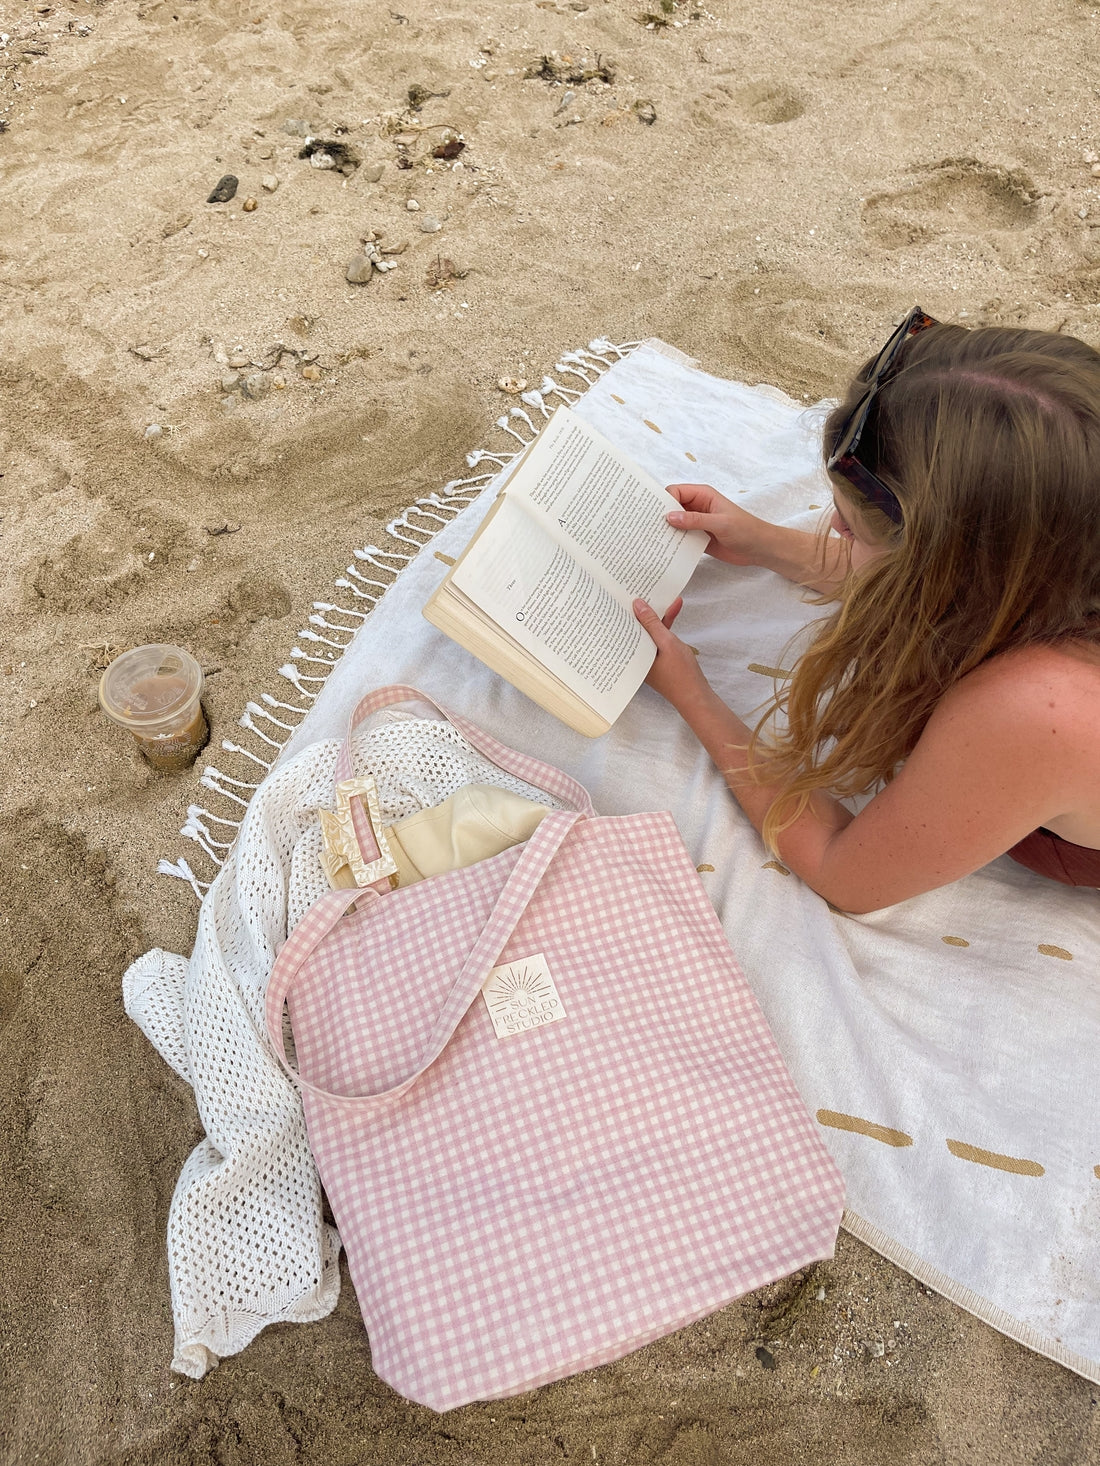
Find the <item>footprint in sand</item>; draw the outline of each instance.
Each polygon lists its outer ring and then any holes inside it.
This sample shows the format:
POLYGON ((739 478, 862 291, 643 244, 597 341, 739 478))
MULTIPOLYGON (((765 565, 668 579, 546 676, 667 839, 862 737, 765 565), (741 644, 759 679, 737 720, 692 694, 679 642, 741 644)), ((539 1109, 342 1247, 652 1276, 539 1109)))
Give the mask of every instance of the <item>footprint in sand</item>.
POLYGON ((967 157, 917 167, 915 181, 899 189, 881 192, 866 198, 862 212, 863 230, 877 242, 890 249, 920 244, 946 234, 982 234, 992 230, 1020 230, 1033 223, 1037 215, 1038 189, 1024 172, 987 164, 967 157))
POLYGON ((705 93, 692 109, 692 120, 698 125, 707 127, 731 120, 771 126, 795 120, 805 112, 805 103, 801 95, 793 88, 784 84, 766 81, 735 87, 720 82, 705 93))

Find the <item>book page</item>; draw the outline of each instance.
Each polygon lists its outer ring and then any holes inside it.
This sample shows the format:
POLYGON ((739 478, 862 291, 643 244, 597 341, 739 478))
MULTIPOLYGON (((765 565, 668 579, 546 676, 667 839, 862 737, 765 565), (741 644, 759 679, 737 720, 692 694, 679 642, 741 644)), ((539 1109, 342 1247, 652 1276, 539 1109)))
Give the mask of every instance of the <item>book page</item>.
POLYGON ((506 494, 496 508, 490 530, 475 540, 450 575, 453 586, 473 602, 540 663, 575 691, 601 716, 613 723, 643 680, 655 656, 652 641, 634 618, 629 602, 623 604, 564 547, 555 542, 529 511, 506 494))
POLYGON ((532 508, 552 534, 628 607, 636 595, 648 601, 661 615, 687 582, 707 543, 702 532, 686 533, 667 524, 665 514, 680 505, 661 485, 630 462, 593 428, 563 407, 553 416, 505 492, 532 508))

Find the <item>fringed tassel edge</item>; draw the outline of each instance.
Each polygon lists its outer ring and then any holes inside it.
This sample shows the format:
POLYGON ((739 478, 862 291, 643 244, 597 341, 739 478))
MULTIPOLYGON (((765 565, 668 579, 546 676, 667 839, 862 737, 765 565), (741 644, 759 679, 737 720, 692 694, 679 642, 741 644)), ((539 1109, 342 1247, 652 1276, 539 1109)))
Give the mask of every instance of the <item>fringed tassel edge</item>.
MULTIPOLYGON (((583 350, 564 354, 553 370, 560 376, 575 379, 564 384, 551 375, 544 376, 538 388, 520 394, 524 407, 513 406, 494 424, 519 446, 500 450, 478 449, 466 455, 468 468, 480 470, 471 477, 449 481, 440 491, 419 499, 385 526, 392 540, 410 547, 411 554, 370 545, 353 550, 355 561, 333 585, 360 605, 315 601, 306 627, 298 631, 298 640, 311 649, 295 644, 278 673, 292 686, 300 701, 287 703, 266 692, 247 704, 238 724, 254 739, 254 748, 224 738, 220 749, 246 761, 241 770, 259 774, 259 783, 238 779, 208 764, 199 776, 199 785, 225 802, 223 815, 192 803, 180 833, 197 844, 216 870, 225 864, 252 796, 307 713, 352 639, 386 592, 425 545, 478 496, 491 479, 531 443, 558 401, 576 402, 603 373, 641 344, 635 341, 618 345, 597 337, 583 350)), ((159 860, 157 873, 188 881, 200 902, 212 882, 200 879, 182 856, 174 862, 159 860)))

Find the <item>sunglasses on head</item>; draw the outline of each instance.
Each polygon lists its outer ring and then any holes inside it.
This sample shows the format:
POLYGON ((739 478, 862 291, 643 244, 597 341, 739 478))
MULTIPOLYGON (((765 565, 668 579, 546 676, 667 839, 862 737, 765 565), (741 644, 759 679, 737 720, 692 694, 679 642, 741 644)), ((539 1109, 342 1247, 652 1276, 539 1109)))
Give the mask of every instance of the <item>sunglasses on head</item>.
POLYGON ((840 474, 858 490, 863 498, 881 510, 895 523, 900 524, 903 518, 900 505, 894 493, 870 470, 858 460, 857 451, 869 414, 871 405, 884 377, 907 338, 939 322, 915 306, 894 331, 872 365, 864 380, 866 390, 841 430, 835 450, 826 463, 828 470, 840 474))

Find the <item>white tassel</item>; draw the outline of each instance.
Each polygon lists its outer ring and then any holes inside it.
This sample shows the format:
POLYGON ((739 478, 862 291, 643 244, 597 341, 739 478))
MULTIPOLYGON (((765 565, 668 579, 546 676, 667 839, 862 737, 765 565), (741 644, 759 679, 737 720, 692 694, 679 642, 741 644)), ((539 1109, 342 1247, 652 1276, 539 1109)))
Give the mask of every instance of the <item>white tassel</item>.
POLYGON ((462 505, 467 505, 477 497, 486 483, 490 481, 492 475, 480 475, 469 479, 449 481, 440 492, 444 501, 448 503, 453 499, 462 505))
POLYGON ((535 426, 528 414, 519 407, 511 407, 509 415, 512 420, 522 419, 530 429, 533 436, 537 436, 539 430, 535 426))
POLYGON ((194 839, 204 847, 213 858, 217 858, 213 847, 223 851, 228 851, 233 841, 220 841, 216 839, 206 825, 198 818, 190 818, 179 832, 186 837, 194 839))
POLYGON ((576 353, 567 353, 555 366, 554 370, 576 376, 586 384, 586 388, 599 378, 599 372, 576 353), (588 376, 588 372, 593 372, 592 376, 588 376))
POLYGON ((269 770, 273 767, 273 762, 268 762, 246 748, 228 740, 222 740, 221 746, 225 751, 241 754, 261 766, 269 770))
POLYGON ((558 395, 564 402, 569 403, 577 400, 584 395, 582 391, 560 386, 551 376, 545 375, 541 383, 539 391, 545 396, 558 395))
POLYGON ((268 707, 275 707, 296 713, 300 716, 304 716, 308 709, 303 707, 284 703, 274 698, 271 694, 265 692, 261 694, 261 699, 268 707))
MULTIPOLYGON (((369 585, 385 592, 393 582, 380 582, 365 576, 353 566, 348 566, 345 572, 363 584, 369 585)), ((391 571, 389 573, 396 575, 399 572, 391 571)), ((341 585, 341 580, 334 583, 341 585)))
POLYGON ((342 652, 350 642, 340 642, 323 636, 308 628, 301 628, 298 633, 300 638, 315 644, 321 644, 330 646, 342 652))
MULTIPOLYGON (((432 521, 441 528, 450 523, 454 516, 453 510, 443 515, 434 512, 417 504, 410 507, 401 518, 407 523, 408 516, 413 514, 432 521)), ((433 534, 438 531, 426 529, 422 532, 433 534)), ((411 526, 419 529, 421 526, 411 526)))
POLYGON ((506 432, 520 443, 523 448, 528 447, 528 440, 510 426, 508 414, 506 414, 496 420, 496 426, 506 432))
POLYGON ((399 552, 384 551, 375 546, 369 546, 353 551, 355 558, 367 562, 384 571, 396 575, 403 566, 415 557, 399 552), (382 560, 389 558, 401 562, 397 568, 383 564, 382 560))
POLYGON ((188 806, 186 813, 188 818, 197 822, 201 816, 218 823, 230 826, 239 831, 241 822, 237 820, 233 820, 218 816, 203 807, 192 804, 188 806))
POLYGON ((259 788, 260 784, 240 780, 227 775, 213 766, 207 765, 203 771, 203 777, 211 775, 235 787, 254 791, 259 788))
POLYGON ((250 713, 246 711, 238 721, 240 726, 251 732, 265 743, 274 749, 281 750, 282 743, 272 739, 255 725, 250 713))
POLYGON ((206 770, 199 780, 201 786, 238 805, 243 809, 248 809, 249 800, 241 797, 227 789, 223 789, 210 775, 212 771, 206 770))
MULTIPOLYGON (((291 653, 292 659, 319 663, 327 667, 330 672, 335 660, 331 656, 321 657, 315 657, 304 652, 299 647, 293 647, 291 653)), ((327 678, 312 676, 308 680, 317 681, 323 681, 327 678)))
POLYGON ((223 858, 210 846, 191 821, 183 825, 180 830, 181 835, 192 840, 199 845, 214 863, 220 868, 224 862, 223 858))
POLYGON ((485 450, 474 450, 466 455, 467 466, 473 467, 482 462, 488 460, 496 463, 502 468, 516 457, 514 453, 496 453, 485 450))
POLYGON ((355 617, 362 621, 367 619, 369 613, 360 612, 354 609, 320 601, 313 601, 314 609, 322 612, 333 613, 355 617))
MULTIPOLYGON (((320 614, 311 614, 308 619, 311 625, 331 630, 338 630, 346 634, 350 637, 353 637, 358 628, 330 621, 320 614)), ((350 641, 344 645, 349 645, 350 641)))
POLYGON ((550 410, 547 406, 541 392, 533 389, 522 394, 521 399, 530 406, 537 408, 541 413, 544 420, 550 416, 550 410))
POLYGON ((296 666, 291 663, 287 663, 277 669, 278 673, 288 680, 302 696, 315 700, 318 694, 317 692, 312 692, 303 685, 304 681, 314 681, 323 683, 326 679, 322 678, 305 677, 296 666))
POLYGON ((336 580, 334 583, 337 588, 350 590, 357 598, 366 600, 370 602, 372 607, 377 605, 380 597, 372 595, 368 592, 360 590, 349 581, 341 578, 336 580))
POLYGON ((387 531, 392 537, 401 541, 421 548, 430 541, 434 532, 407 524, 402 520, 395 520, 386 525, 387 531), (400 533, 401 529, 408 529, 427 536, 426 540, 419 540, 408 534, 400 533))
POLYGON ((157 864, 157 873, 178 878, 187 881, 191 886, 197 899, 201 902, 211 883, 198 880, 185 859, 181 857, 174 863, 161 858, 157 864))
POLYGON ((287 732, 294 732, 294 725, 289 725, 276 718, 273 713, 256 703, 251 701, 246 704, 246 712, 263 718, 287 732))
POLYGON ((607 359, 606 353, 615 351, 613 345, 600 337, 589 342, 585 352, 601 362, 605 368, 609 368, 613 363, 607 359))

